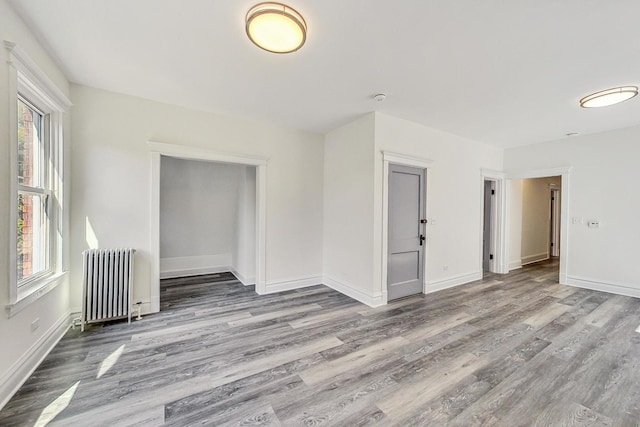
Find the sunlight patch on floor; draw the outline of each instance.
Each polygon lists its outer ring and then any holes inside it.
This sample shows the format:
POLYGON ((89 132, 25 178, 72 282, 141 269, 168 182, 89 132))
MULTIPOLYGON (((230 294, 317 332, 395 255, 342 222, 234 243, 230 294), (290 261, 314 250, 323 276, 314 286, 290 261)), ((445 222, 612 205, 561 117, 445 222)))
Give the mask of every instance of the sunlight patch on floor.
POLYGON ((78 381, 50 404, 45 408, 43 410, 38 419, 34 425, 34 427, 44 427, 50 422, 60 413, 67 408, 73 397, 81 381, 78 381))
POLYGON ((126 344, 121 345, 121 346, 108 356, 107 356, 101 364, 96 378, 99 379, 115 365, 123 352, 126 344))

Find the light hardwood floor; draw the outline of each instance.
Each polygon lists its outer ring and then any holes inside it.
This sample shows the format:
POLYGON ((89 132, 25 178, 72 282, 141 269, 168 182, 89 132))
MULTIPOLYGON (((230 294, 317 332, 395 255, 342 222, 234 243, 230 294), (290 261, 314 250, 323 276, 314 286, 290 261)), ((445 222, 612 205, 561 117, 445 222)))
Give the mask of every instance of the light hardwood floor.
POLYGON ((634 331, 640 324, 640 300, 558 285, 556 262, 544 262, 504 275, 488 275, 484 280, 436 293, 411 297, 373 310, 323 286, 259 297, 228 274, 162 281, 162 311, 129 325, 123 322, 91 327, 88 332, 70 331, 0 413, 0 426, 27 425, 95 426, 100 425, 203 425, 472 426, 476 425, 527 426, 585 425, 596 426, 640 426, 640 334, 634 331))

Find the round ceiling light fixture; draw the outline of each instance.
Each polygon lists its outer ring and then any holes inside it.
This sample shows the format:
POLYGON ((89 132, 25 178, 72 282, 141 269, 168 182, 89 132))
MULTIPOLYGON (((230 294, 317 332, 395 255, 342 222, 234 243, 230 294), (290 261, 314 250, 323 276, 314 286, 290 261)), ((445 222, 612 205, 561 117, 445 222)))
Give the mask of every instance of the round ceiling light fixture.
POLYGON ((600 91, 583 97, 579 102, 580 106, 584 108, 594 108, 608 106, 623 102, 634 97, 638 94, 638 86, 623 86, 600 91))
POLYGON ((296 51, 302 47, 306 40, 307 25, 304 19, 296 10, 284 4, 272 2, 264 2, 256 5, 249 10, 246 16, 246 32, 250 40, 259 47, 267 51, 274 53, 288 53, 296 51))

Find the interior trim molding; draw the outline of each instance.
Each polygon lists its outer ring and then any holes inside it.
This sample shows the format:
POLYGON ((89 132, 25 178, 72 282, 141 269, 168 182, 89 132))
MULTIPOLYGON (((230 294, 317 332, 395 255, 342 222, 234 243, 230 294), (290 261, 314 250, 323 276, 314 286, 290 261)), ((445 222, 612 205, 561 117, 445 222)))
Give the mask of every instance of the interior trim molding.
POLYGON ((230 271, 244 286, 248 286, 255 285, 255 275, 251 276, 247 276, 238 271, 236 268, 231 267, 228 271, 230 271))
POLYGON ((451 277, 434 281, 427 281, 427 293, 431 293, 454 287, 458 286, 482 279, 483 275, 482 271, 451 277))
POLYGON ((59 318, 15 363, 10 367, 0 379, 0 411, 37 368, 65 334, 71 325, 72 321, 72 315, 71 311, 67 311, 64 315, 59 318))
POLYGON ((325 276, 324 277, 323 284, 328 287, 349 297, 371 307, 378 307, 386 304, 382 295, 376 296, 370 296, 352 286, 325 276))
POLYGON ((151 312, 160 312, 160 179, 161 156, 166 156, 186 159, 245 165, 256 167, 256 243, 255 248, 256 270, 255 291, 259 294, 267 294, 266 273, 266 246, 267 166, 268 158, 250 155, 230 153, 184 145, 170 144, 151 140, 147 142, 151 159, 150 236, 151 276, 150 290, 151 312))
MULTIPOLYGON (((570 188, 570 182, 572 166, 561 166, 542 169, 532 169, 510 170, 505 171, 505 179, 517 179, 540 178, 552 176, 561 176, 561 201, 560 214, 561 218, 560 223, 560 237, 561 247, 559 259, 559 284, 567 284, 567 272, 569 271, 570 233, 570 221, 569 223, 570 214, 569 203, 571 199, 570 188)), ((506 218, 509 218, 509 203, 507 203, 506 218)))
POLYGON ((5 308, 8 318, 11 318, 34 302, 42 297, 54 289, 65 281, 68 275, 68 271, 63 271, 63 272, 55 274, 40 281, 38 281, 39 287, 33 288, 31 292, 25 295, 16 302, 5 305, 5 308))
POLYGON ((520 259, 518 260, 514 260, 509 263, 509 265, 508 270, 511 271, 517 269, 522 268, 522 260, 520 259))
POLYGON ((521 264, 522 266, 542 261, 547 260, 550 258, 549 253, 547 252, 543 252, 545 253, 541 253, 527 256, 521 258, 521 264))
POLYGON ((230 266, 226 265, 221 266, 203 267, 184 268, 180 269, 160 271, 160 279, 164 279, 184 277, 219 273, 228 272, 233 270, 230 266))
POLYGON ((198 275, 225 272, 231 270, 232 258, 232 253, 224 253, 226 254, 207 255, 199 256, 160 258, 160 279, 188 276, 191 275, 198 275))
POLYGON ((520 179, 537 178, 555 176, 559 176, 565 174, 570 173, 573 168, 572 166, 564 166, 560 167, 555 167, 543 169, 529 170, 507 170, 504 174, 505 178, 510 179, 520 179))
POLYGON ((595 279, 580 277, 567 276, 565 284, 571 286, 620 295, 640 298, 640 289, 625 283, 611 282, 605 282, 595 279))
POLYGON ((299 289, 312 286, 321 285, 322 283, 322 276, 315 276, 313 277, 292 279, 288 280, 277 281, 271 281, 267 282, 266 286, 266 290, 265 294, 275 293, 290 290, 299 289))
POLYGON ((382 149, 383 161, 406 166, 411 166, 421 168, 427 168, 431 166, 434 160, 401 153, 394 152, 383 150, 382 149))
MULTIPOLYGON (((429 171, 435 161, 431 159, 418 157, 410 155, 382 150, 381 152, 383 157, 382 186, 381 238, 381 254, 380 285, 376 283, 375 287, 381 286, 377 291, 378 294, 372 297, 364 294, 360 297, 353 296, 347 293, 351 297, 373 307, 387 304, 388 292, 388 260, 389 196, 389 165, 392 164, 421 168, 425 170, 424 178, 425 182, 424 196, 426 205, 425 208, 425 218, 429 217, 430 210, 428 200, 430 200, 429 189, 430 176, 429 171)), ((426 277, 427 271, 427 265, 426 260, 429 247, 429 242, 428 238, 424 249, 423 272, 423 277, 426 277)), ((346 286, 346 289, 352 289, 348 286, 335 281, 339 285, 346 286)))
POLYGON ((11 64, 20 72, 27 76, 29 80, 35 81, 41 90, 50 98, 55 102, 54 107, 59 110, 65 110, 73 105, 69 99, 58 87, 55 83, 47 77, 46 73, 41 70, 39 66, 35 63, 23 49, 15 43, 10 41, 4 40, 4 45, 7 52, 7 63, 11 64))
POLYGON ((264 157, 249 155, 225 152, 185 145, 165 143, 151 140, 147 144, 151 152, 158 152, 164 155, 183 159, 198 160, 208 160, 217 162, 258 166, 267 164, 268 158, 264 157))
POLYGON ((506 182, 504 178, 504 173, 488 169, 480 169, 480 175, 481 179, 480 186, 481 201, 480 212, 479 259, 479 270, 483 271, 483 263, 484 215, 485 211, 484 204, 484 182, 488 180, 494 182, 495 192, 495 199, 492 200, 492 207, 495 212, 491 221, 491 248, 495 258, 489 262, 489 270, 494 273, 505 274, 509 271, 508 259, 509 255, 508 250, 508 224, 507 207, 509 202, 506 182))

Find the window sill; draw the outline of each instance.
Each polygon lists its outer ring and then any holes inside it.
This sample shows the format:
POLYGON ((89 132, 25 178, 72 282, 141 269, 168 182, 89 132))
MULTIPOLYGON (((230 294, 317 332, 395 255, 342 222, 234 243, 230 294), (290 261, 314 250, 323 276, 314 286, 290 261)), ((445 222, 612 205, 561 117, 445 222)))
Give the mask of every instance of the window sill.
POLYGON ((23 293, 19 293, 17 302, 5 305, 5 309, 9 319, 24 309, 32 303, 48 293, 62 283, 68 272, 64 271, 64 272, 57 273, 46 277, 39 280, 23 293))

